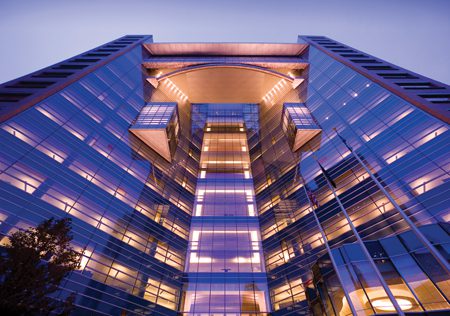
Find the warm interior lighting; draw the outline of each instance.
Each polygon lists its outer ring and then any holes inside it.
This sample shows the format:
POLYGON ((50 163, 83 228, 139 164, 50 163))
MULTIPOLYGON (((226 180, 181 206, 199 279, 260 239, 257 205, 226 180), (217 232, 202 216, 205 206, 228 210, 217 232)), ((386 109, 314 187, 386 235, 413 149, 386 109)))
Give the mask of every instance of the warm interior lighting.
POLYGON ((393 154, 391 153, 389 153, 386 155, 384 157, 387 164, 390 164, 394 162, 404 156, 413 149, 410 148, 412 147, 409 147, 405 149, 393 154))
POLYGON ((188 98, 174 82, 168 78, 164 80, 163 79, 163 84, 168 91, 169 89, 169 92, 177 96, 177 98, 182 99, 180 100, 186 101, 188 98))
POLYGON ((255 213, 253 204, 248 204, 248 215, 251 216, 255 216, 255 213))
POLYGON ((190 262, 193 263, 210 263, 212 262, 212 258, 210 257, 197 257, 197 253, 194 253, 194 252, 190 254, 190 262))
POLYGON ((443 126, 431 132, 427 132, 428 134, 416 142, 414 144, 415 147, 418 147, 434 139, 435 138, 448 130, 445 126, 443 126))
POLYGON ((15 168, 9 168, 8 172, 4 172, 0 174, 0 180, 7 182, 12 185, 30 194, 32 194, 42 183, 45 179, 39 176, 35 172, 33 175, 34 177, 28 176, 31 172, 26 169, 22 168, 17 163, 15 168))
POLYGON ((438 169, 425 175, 409 183, 409 185, 413 191, 414 192, 418 195, 422 194, 432 189, 441 185, 446 181, 448 177, 444 170, 442 171, 438 169))
POLYGON ((260 263, 260 255, 258 252, 254 252, 251 258, 241 257, 237 257, 231 260, 231 262, 238 263, 251 263, 255 264, 260 263))
MULTIPOLYGON (((375 308, 375 312, 395 312, 395 308, 389 298, 383 290, 379 288, 368 288, 364 291, 361 289, 350 293, 350 297, 353 297, 352 300, 357 298, 361 299, 364 306, 369 307, 371 305, 375 308)), ((397 288, 395 286, 390 288, 400 308, 405 311, 413 309, 417 304, 414 298, 410 292, 406 290, 397 288)), ((343 301, 344 305, 348 303, 343 301)))
POLYGON ((215 161, 209 160, 211 161, 206 161, 202 163, 207 164, 239 164, 239 165, 244 163, 247 161, 233 161, 235 160, 231 161, 228 160, 224 161, 215 161))
POLYGON ((198 230, 194 230, 193 232, 192 241, 198 241, 199 239, 200 233, 203 234, 250 234, 251 240, 254 241, 259 241, 258 235, 256 231, 250 230, 251 231, 243 230, 236 230, 238 231, 233 230, 229 231, 230 230, 204 230, 200 231, 198 230))
MULTIPOLYGON (((372 306, 379 310, 389 312, 395 312, 395 309, 393 305, 388 297, 383 297, 385 298, 377 298, 373 300, 372 301, 372 306)), ((410 310, 413 306, 410 300, 409 300, 405 298, 396 298, 396 300, 398 304, 402 310, 410 310)))
POLYGON ((82 254, 82 255, 80 263, 80 270, 84 270, 92 254, 92 252, 86 249, 85 249, 82 254))
POLYGON ((290 301, 292 298, 296 301, 301 301, 306 300, 305 292, 304 292, 302 283, 304 283, 300 277, 299 279, 293 279, 285 281, 283 285, 273 288, 273 304, 274 310, 278 310, 282 308, 286 301, 290 301))
MULTIPOLYGON (((198 250, 198 246, 201 235, 208 234, 219 235, 223 234, 227 235, 228 234, 232 235, 239 234, 249 234, 253 251, 260 251, 259 242, 260 238, 256 230, 245 231, 247 230, 239 231, 231 231, 225 230, 215 231, 204 231, 194 230, 192 233, 190 248, 191 250, 196 251, 198 250)), ((253 252, 251 257, 237 257, 231 260, 231 262, 238 263, 251 263, 255 264, 261 262, 261 257, 259 252, 253 252)), ((198 257, 197 252, 192 252, 190 255, 190 263, 209 263, 213 262, 213 258, 209 257, 198 257)))
POLYGON ((408 108, 403 112, 399 114, 393 119, 389 122, 388 123, 389 126, 391 126, 397 122, 401 120, 407 116, 411 113, 413 112, 413 108, 408 108))
MULTIPOLYGON (((233 290, 227 289, 226 292, 218 289, 214 289, 206 291, 197 289, 196 291, 190 290, 186 291, 186 298, 184 306, 184 311, 189 311, 196 310, 195 315, 224 315, 221 311, 219 306, 212 306, 212 308, 217 309, 218 313, 201 313, 197 312, 202 302, 209 302, 226 301, 228 302, 227 309, 240 311, 241 307, 240 302, 247 301, 251 306, 255 306, 256 310, 260 312, 256 313, 242 313, 245 315, 254 315, 262 313, 266 314, 267 309, 265 293, 264 291, 259 291, 233 290)), ((237 315, 241 313, 236 312, 230 313, 228 311, 226 315, 237 315)))
POLYGON ((248 196, 252 197, 253 195, 253 193, 251 189, 243 190, 245 189, 199 189, 198 191, 198 195, 203 195, 206 193, 240 193, 240 194, 244 193, 248 196))
POLYGON ((196 207, 195 217, 196 216, 201 216, 202 206, 201 204, 197 204, 196 207))
POLYGON ((269 100, 279 92, 286 82, 286 80, 285 79, 281 79, 267 94, 262 98, 264 101, 268 101, 269 100))

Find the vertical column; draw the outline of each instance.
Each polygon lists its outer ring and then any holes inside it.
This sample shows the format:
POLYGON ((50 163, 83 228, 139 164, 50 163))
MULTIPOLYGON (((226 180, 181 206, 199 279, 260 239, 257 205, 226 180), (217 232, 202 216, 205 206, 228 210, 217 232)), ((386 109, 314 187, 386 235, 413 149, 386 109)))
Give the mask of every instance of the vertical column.
POLYGON ((187 269, 188 283, 184 303, 184 315, 239 315, 243 314, 263 315, 268 311, 267 282, 264 268, 259 225, 257 217, 245 126, 242 117, 228 117, 226 109, 222 117, 208 120, 205 127, 200 164, 199 180, 197 186, 196 201, 191 229, 187 269))

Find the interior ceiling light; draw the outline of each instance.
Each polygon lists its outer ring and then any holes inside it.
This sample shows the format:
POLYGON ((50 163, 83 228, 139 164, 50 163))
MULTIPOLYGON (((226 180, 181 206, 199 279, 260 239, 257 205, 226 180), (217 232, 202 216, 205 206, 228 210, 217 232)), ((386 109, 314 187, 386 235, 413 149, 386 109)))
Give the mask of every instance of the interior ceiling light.
MULTIPOLYGON (((377 298, 372 300, 372 306, 381 311, 391 312, 395 312, 395 308, 392 303, 388 297, 384 297, 380 298, 377 298)), ((396 297, 396 300, 398 304, 402 310, 409 310, 413 308, 413 304, 412 303, 408 298, 404 298, 396 297)))
POLYGON ((268 101, 271 97, 276 95, 277 94, 277 90, 280 91, 284 86, 286 82, 286 80, 284 79, 282 79, 270 90, 269 91, 263 98, 264 101, 268 101))
POLYGON ((175 94, 177 97, 178 98, 184 101, 186 101, 188 98, 174 82, 168 78, 167 78, 162 81, 163 85, 169 89, 170 93, 175 94))

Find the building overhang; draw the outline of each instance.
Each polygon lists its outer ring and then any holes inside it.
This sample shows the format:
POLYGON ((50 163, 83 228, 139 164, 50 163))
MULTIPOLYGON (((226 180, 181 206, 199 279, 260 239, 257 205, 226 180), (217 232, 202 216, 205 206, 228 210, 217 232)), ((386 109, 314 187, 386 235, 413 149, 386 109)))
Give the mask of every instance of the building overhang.
POLYGON ((154 56, 230 56, 299 56, 306 51, 308 44, 296 43, 147 43, 143 45, 150 54, 154 56))
POLYGON ((164 56, 152 56, 145 59, 142 65, 147 69, 173 69, 206 64, 244 64, 263 67, 273 69, 297 69, 301 70, 307 68, 308 62, 299 57, 272 57, 260 56, 256 57, 234 56, 230 57, 220 56, 205 56, 201 57, 189 56, 178 56, 174 57, 164 56))
MULTIPOLYGON (((308 45, 295 43, 286 44, 270 43, 149 43, 143 44, 148 54, 143 63, 147 75, 146 79, 155 89, 160 91, 171 100, 183 103, 187 101, 193 103, 259 103, 264 101, 272 103, 291 91, 298 88, 307 78, 308 62, 302 57, 307 51, 308 45)), ((162 96, 155 91, 153 101, 158 101, 157 95, 162 96)))
POLYGON ((136 128, 132 127, 128 130, 136 136, 147 145, 169 162, 173 161, 172 160, 171 154, 169 146, 169 141, 166 130, 165 128, 154 129, 136 128))

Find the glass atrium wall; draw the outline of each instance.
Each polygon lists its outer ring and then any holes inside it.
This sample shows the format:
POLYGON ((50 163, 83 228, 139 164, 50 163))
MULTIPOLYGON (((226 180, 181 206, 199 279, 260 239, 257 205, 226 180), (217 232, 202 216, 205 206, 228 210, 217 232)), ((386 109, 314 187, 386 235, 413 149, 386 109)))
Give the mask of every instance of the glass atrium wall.
MULTIPOLYGON (((265 315, 269 310, 266 275, 262 253, 259 224, 255 205, 252 174, 250 168, 248 137, 257 131, 258 114, 257 105, 251 104, 193 104, 193 111, 198 113, 194 117, 199 119, 203 113, 204 133, 200 161, 199 178, 196 190, 196 198, 192 220, 188 254, 188 262, 186 266, 187 280, 184 308, 184 315, 265 315)), ((197 120, 196 125, 202 124, 197 120)))
MULTIPOLYGON (((419 242, 410 231, 402 234, 377 240, 365 242, 380 271, 388 282, 402 309, 406 312, 420 312, 434 310, 448 310, 450 306, 448 300, 450 293, 449 282, 444 273, 435 268, 429 266, 429 258, 425 252, 415 250, 419 242)), ((362 314, 370 315, 376 313, 394 313, 395 309, 386 296, 373 286, 373 274, 367 273, 367 261, 362 253, 361 248, 354 244, 349 244, 333 249, 332 254, 337 263, 338 272, 343 280, 342 285, 338 280, 336 271, 331 265, 330 258, 328 254, 318 260, 314 269, 314 285, 318 290, 324 309, 330 315, 349 315, 351 311, 347 302, 344 297, 344 290, 348 292, 354 304, 358 307, 358 311, 362 314)), ((422 232, 434 242, 448 245, 450 241, 448 233, 450 228, 448 223, 426 225, 421 227, 422 232)), ((313 305, 319 305, 317 299, 313 305)))

